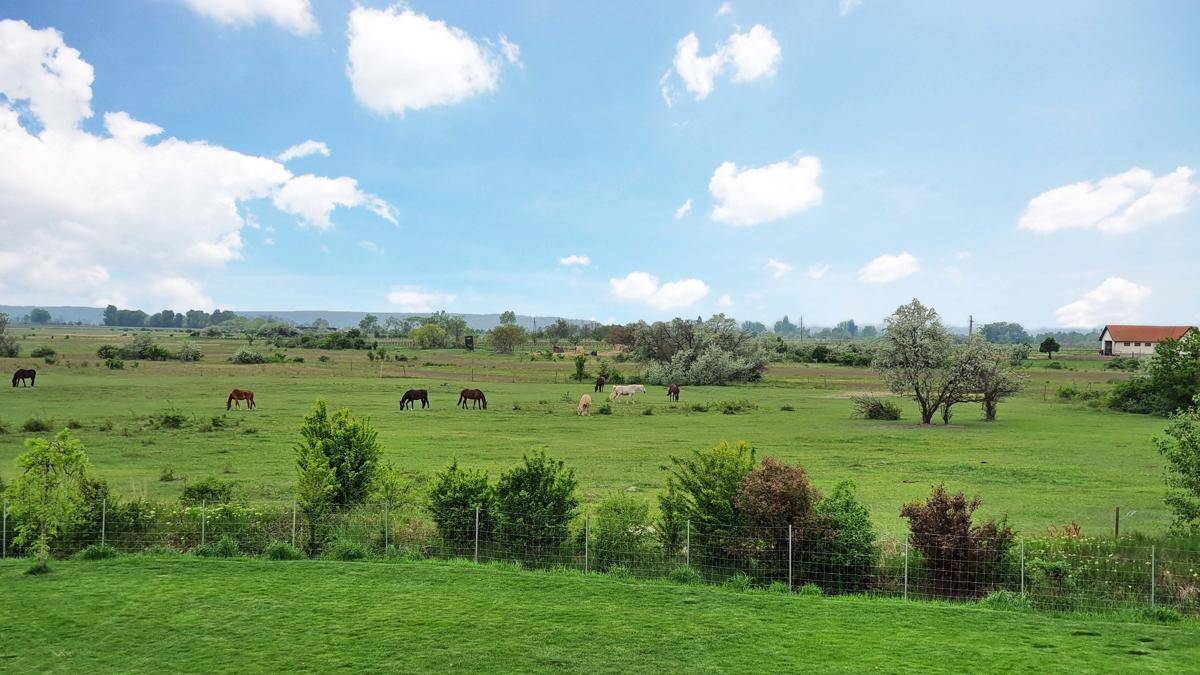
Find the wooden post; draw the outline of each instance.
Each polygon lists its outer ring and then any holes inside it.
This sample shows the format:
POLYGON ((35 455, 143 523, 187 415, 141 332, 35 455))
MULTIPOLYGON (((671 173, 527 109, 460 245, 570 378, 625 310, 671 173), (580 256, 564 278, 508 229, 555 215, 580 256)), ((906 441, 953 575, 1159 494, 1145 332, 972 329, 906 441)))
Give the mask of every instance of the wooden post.
POLYGON ((1120 508, 1118 505, 1115 509, 1114 539, 1119 539, 1120 523, 1120 508))

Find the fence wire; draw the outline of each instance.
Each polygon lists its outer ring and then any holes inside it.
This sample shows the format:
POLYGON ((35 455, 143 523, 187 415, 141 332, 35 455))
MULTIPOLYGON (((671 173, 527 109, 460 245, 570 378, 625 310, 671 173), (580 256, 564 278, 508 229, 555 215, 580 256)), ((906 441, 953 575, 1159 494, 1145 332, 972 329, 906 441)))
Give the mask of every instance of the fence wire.
MULTIPOLYGON (((265 555, 272 545, 287 544, 309 556, 344 557, 396 556, 417 559, 464 559, 482 563, 514 563, 530 569, 566 568, 630 578, 796 589, 812 584, 828 594, 855 593, 920 600, 980 600, 1002 591, 1009 599, 1039 609, 1066 611, 1101 611, 1163 607, 1200 617, 1200 551, 1139 544, 1126 540, 1055 537, 1016 540, 998 549, 971 537, 920 534, 863 544, 839 540, 837 532, 792 526, 766 527, 691 522, 669 537, 649 523, 582 517, 569 520, 468 509, 444 515, 440 527, 417 509, 375 504, 334 508, 310 515, 293 504, 250 506, 234 504, 186 505, 131 501, 109 510, 106 502, 97 512, 91 511, 53 540, 52 555, 64 559, 98 543, 124 553, 189 552, 207 555, 265 555)), ((0 529, 0 558, 29 556, 31 547, 18 536, 19 525, 5 503, 0 529)))

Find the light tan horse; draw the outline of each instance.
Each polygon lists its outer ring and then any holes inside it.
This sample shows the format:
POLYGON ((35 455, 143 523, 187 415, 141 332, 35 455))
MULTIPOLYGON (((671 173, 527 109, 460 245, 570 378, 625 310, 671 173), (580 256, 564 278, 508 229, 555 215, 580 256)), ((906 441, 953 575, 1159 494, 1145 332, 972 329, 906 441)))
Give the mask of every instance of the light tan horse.
POLYGON ((577 415, 586 416, 590 415, 590 409, 592 402, 591 396, 587 394, 582 394, 577 410, 577 415))

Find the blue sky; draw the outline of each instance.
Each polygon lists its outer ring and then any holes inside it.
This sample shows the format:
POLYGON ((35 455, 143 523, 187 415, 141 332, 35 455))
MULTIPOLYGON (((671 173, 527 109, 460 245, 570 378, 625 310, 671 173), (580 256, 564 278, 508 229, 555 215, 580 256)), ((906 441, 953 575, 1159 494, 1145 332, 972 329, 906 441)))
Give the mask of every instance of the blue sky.
POLYGON ((958 2, 652 3, 409 3, 278 0, 129 0, 108 2, 0 2, 0 112, 11 109, 19 127, 0 123, 0 236, 0 301, 11 304, 123 304, 188 308, 501 311, 626 321, 725 312, 742 319, 876 322, 913 296, 937 307, 949 322, 1016 320, 1034 326, 1199 322, 1200 164, 1200 5, 1193 2, 1017 2, 988 6, 958 2), (278 162, 280 152, 310 139, 329 151, 278 162), (46 59, 69 61, 47 86, 46 59), (71 110, 47 124, 37 110, 71 110), (104 116, 119 111, 153 129, 104 116), (89 63, 95 78, 88 82, 75 61, 89 63))

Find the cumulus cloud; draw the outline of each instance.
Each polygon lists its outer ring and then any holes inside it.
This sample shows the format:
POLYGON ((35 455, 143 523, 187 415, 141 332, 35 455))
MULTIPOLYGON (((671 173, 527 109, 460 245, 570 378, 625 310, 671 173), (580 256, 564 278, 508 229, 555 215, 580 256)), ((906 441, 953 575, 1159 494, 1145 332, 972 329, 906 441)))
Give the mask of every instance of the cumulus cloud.
POLYGON ((723 2, 718 8, 715 15, 718 16, 722 16, 730 14, 733 12, 733 5, 729 2, 723 2))
POLYGON ((1110 323, 1121 323, 1135 319, 1138 311, 1145 300, 1152 293, 1150 288, 1119 277, 1109 277, 1094 289, 1088 292, 1078 300, 1058 308, 1055 312, 1056 319, 1062 326, 1087 328, 1110 323))
POLYGON ((6 298, 88 305, 106 297, 149 303, 171 298, 208 300, 192 275, 222 266, 242 256, 248 202, 279 198, 285 210, 325 223, 333 205, 362 205, 383 214, 383 201, 363 195, 347 199, 344 185, 355 186, 353 179, 318 179, 342 185, 343 195, 326 196, 332 206, 287 198, 296 188, 292 174, 278 162, 198 141, 184 141, 171 137, 152 142, 164 129, 119 111, 104 114, 105 135, 83 130, 80 123, 91 115, 93 70, 55 29, 34 30, 23 21, 0 20, 0 241, 5 242, 0 263, 6 298), (27 110, 32 119, 24 118, 18 110, 27 110))
POLYGON ((357 180, 347 177, 329 178, 307 174, 290 178, 275 193, 272 199, 276 208, 283 212, 299 216, 302 224, 310 225, 324 230, 332 226, 330 215, 335 207, 364 207, 393 224, 397 222, 394 208, 386 201, 357 189, 357 180))
POLYGON ((839 0, 839 16, 844 17, 855 11, 862 3, 862 0, 839 0))
MULTIPOLYGON (((748 82, 774 75, 781 57, 781 48, 771 31, 758 23, 746 32, 734 32, 727 41, 718 44, 712 54, 701 56, 699 41, 695 33, 690 33, 678 41, 673 62, 674 71, 696 100, 703 100, 714 90, 716 78, 724 74, 729 67, 733 68, 732 81, 740 83, 748 82)), ((667 81, 670 74, 669 70, 660 81, 660 88, 669 106, 673 100, 667 81)))
POLYGON ((813 280, 821 280, 833 266, 829 264, 816 264, 809 267, 805 270, 805 276, 813 280))
POLYGON ((323 142, 313 140, 309 139, 297 145, 293 145, 277 155, 276 158, 279 162, 284 162, 317 154, 327 157, 331 154, 327 145, 323 142))
POLYGON ((735 226, 751 226, 792 216, 819 204, 824 193, 817 183, 821 171, 820 160, 814 156, 800 156, 791 161, 784 161, 760 167, 740 168, 732 162, 725 162, 716 169, 709 183, 709 192, 721 202, 711 211, 711 218, 735 226))
POLYGON ((658 310, 671 310, 686 307, 694 304, 708 295, 710 289, 706 283, 699 279, 691 278, 661 284, 658 278, 645 272, 635 271, 621 278, 613 278, 609 280, 610 291, 615 298, 628 301, 640 302, 658 310))
POLYGON ((200 309, 211 312, 217 306, 212 298, 206 294, 198 283, 182 277, 163 277, 151 283, 149 289, 149 294, 155 303, 150 307, 157 307, 170 308, 177 311, 186 311, 190 309, 200 309))
POLYGON ((785 276, 793 270, 793 266, 785 262, 773 258, 768 260, 765 266, 768 270, 770 270, 774 278, 779 279, 785 276))
POLYGON ((677 220, 681 219, 691 212, 693 205, 693 200, 689 197, 685 202, 676 209, 674 215, 674 219, 677 220))
POLYGON ((896 255, 885 254, 877 257, 869 262, 859 270, 858 278, 863 283, 873 284, 894 282, 907 277, 919 271, 920 267, 916 258, 907 252, 902 252, 896 255))
POLYGON ((402 311, 413 312, 427 312, 442 308, 454 302, 456 298, 455 294, 429 290, 419 285, 396 285, 391 288, 387 296, 388 302, 402 311))
POLYGON ((585 255, 572 254, 559 259, 559 264, 563 266, 587 266, 591 262, 589 257, 585 255))
POLYGON ((1186 211, 1200 190, 1200 186, 1191 181, 1195 171, 1183 165, 1169 174, 1158 176, 1144 169, 1137 168, 1093 182, 1085 181, 1052 189, 1032 199, 1018 222, 1018 228, 1044 234, 1067 229, 1096 229, 1107 234, 1122 234, 1135 231, 1186 211))
POLYGON ((500 54, 496 54, 490 43, 477 41, 460 29, 401 6, 378 10, 359 6, 351 11, 349 21, 347 74, 358 102, 377 113, 403 115, 406 110, 418 110, 433 106, 456 104, 475 95, 495 90, 498 86, 502 61, 515 62, 519 56, 519 46, 500 36, 500 54))
POLYGON ((262 20, 267 20, 297 35, 313 35, 319 33, 319 27, 315 18, 309 0, 184 0, 185 4, 198 14, 225 25, 250 25, 262 20))

